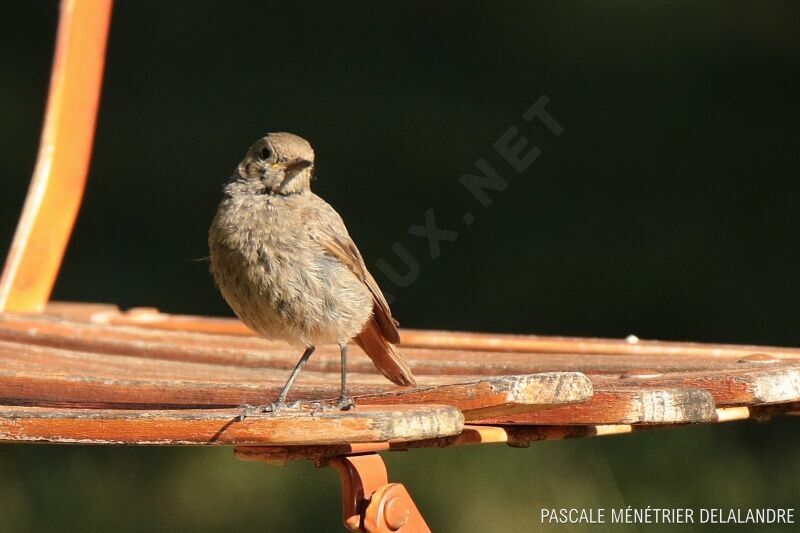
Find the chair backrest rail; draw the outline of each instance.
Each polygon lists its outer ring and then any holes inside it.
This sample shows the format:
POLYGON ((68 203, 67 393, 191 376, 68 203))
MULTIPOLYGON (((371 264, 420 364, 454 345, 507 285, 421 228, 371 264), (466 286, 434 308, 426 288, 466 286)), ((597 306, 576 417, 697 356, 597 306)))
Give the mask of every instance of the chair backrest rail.
POLYGON ((0 311, 39 312, 44 308, 52 291, 82 199, 91 156, 96 117, 101 88, 112 0, 63 0, 45 118, 36 167, 0 282, 0 311))

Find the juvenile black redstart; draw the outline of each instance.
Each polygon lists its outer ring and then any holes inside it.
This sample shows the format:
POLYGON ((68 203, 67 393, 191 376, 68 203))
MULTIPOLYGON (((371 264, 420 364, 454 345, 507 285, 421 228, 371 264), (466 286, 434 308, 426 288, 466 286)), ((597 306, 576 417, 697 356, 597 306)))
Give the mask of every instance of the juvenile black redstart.
POLYGON ((262 336, 303 346, 305 350, 274 404, 255 409, 262 411, 273 411, 286 408, 286 397, 293 383, 318 344, 338 343, 341 355, 341 389, 338 407, 348 410, 353 404, 346 391, 346 362, 348 342, 352 339, 362 348, 386 377, 398 385, 416 385, 406 361, 393 345, 399 342, 397 324, 379 287, 367 269, 361 255, 337 212, 310 189, 314 163, 314 150, 304 138, 288 133, 269 133, 252 145, 224 188, 224 195, 209 231, 211 272, 223 296, 238 317, 250 328, 262 336))

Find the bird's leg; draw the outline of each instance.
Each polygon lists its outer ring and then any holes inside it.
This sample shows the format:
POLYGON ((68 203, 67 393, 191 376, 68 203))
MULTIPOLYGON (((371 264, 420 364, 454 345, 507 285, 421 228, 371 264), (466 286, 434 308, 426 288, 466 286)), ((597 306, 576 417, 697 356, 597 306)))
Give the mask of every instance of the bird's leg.
POLYGON ((285 401, 288 393, 297 377, 315 350, 315 346, 310 346, 305 351, 293 370, 288 380, 282 389, 276 402, 268 405, 256 407, 248 404, 241 406, 242 410, 238 417, 239 422, 251 414, 262 412, 276 412, 287 409, 294 406, 287 406, 285 401))
POLYGON ((305 351, 293 370, 289 378, 280 393, 276 402, 268 407, 267 411, 275 411, 286 408, 287 406, 285 402, 287 395, 297 377, 315 350, 315 346, 310 346, 305 351))
POLYGON ((347 371, 346 367, 347 359, 347 342, 339 343, 341 358, 341 385, 340 396, 337 403, 337 407, 342 410, 348 410, 354 407, 354 403, 352 399, 347 396, 346 389, 346 381, 347 371))

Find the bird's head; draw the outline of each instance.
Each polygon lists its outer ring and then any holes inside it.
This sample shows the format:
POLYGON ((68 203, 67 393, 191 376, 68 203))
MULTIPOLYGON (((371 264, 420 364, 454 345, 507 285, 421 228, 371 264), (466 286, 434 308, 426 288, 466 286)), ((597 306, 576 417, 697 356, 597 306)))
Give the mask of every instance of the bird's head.
POLYGON ((238 167, 238 176, 234 175, 235 179, 247 186, 248 190, 255 192, 274 194, 286 196, 303 192, 310 189, 314 160, 314 152, 308 141, 292 133, 278 132, 268 134, 254 143, 248 150, 244 158, 238 167))

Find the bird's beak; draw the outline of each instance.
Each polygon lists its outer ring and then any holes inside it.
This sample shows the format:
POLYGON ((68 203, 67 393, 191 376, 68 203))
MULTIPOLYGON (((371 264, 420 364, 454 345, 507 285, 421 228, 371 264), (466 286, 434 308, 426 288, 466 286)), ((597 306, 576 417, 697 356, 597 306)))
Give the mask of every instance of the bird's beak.
POLYGON ((302 175, 302 170, 312 167, 313 163, 310 161, 303 159, 297 159, 283 164, 283 166, 286 176, 280 185, 279 191, 285 191, 293 181, 302 175))
POLYGON ((298 172, 304 169, 312 166, 313 162, 303 159, 296 159, 285 164, 284 167, 287 172, 298 172))

